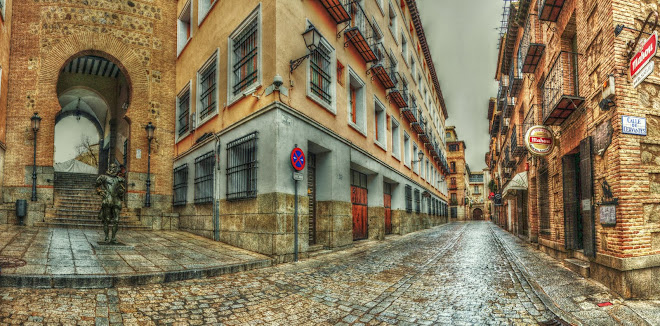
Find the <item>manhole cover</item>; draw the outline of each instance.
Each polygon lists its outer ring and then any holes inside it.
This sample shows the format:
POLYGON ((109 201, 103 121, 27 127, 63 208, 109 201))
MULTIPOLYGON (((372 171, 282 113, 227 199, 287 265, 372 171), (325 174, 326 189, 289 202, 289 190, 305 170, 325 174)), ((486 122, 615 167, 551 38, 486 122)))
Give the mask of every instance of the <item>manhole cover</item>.
POLYGON ((24 260, 16 258, 10 257, 4 257, 0 256, 0 268, 12 268, 25 266, 27 264, 24 260))

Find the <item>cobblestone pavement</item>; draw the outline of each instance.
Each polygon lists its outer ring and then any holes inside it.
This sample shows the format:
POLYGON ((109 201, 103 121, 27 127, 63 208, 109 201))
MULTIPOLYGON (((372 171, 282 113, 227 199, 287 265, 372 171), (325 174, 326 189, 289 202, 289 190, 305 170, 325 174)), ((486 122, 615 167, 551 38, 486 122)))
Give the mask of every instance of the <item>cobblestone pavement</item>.
POLYGON ((141 324, 308 325, 431 325, 527 325, 549 320, 554 316, 524 277, 518 263, 510 259, 511 250, 503 250, 506 243, 498 238, 511 236, 505 233, 500 234, 492 224, 483 222, 449 224, 404 236, 392 236, 383 242, 361 242, 351 249, 316 257, 300 262, 210 278, 136 287, 84 290, 5 288, 0 294, 0 324, 39 324, 46 323, 110 325, 117 324, 141 324))

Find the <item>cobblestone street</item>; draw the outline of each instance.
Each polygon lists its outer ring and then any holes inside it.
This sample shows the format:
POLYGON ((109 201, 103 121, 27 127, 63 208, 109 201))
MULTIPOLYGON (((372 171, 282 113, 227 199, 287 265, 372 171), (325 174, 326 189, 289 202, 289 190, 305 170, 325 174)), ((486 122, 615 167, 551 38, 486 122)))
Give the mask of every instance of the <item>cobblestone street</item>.
MULTIPOLYGON (((528 283, 517 264, 506 253, 513 255, 514 249, 504 250, 502 246, 512 246, 513 238, 488 222, 450 223, 449 224, 404 236, 393 236, 384 242, 363 242, 350 249, 313 258, 300 262, 211 278, 142 286, 86 290, 3 288, 0 297, 0 324, 39 324, 46 323, 110 325, 117 324, 220 324, 233 325, 262 324, 283 325, 344 324, 363 325, 389 324, 408 325, 428 324, 451 325, 490 325, 535 324, 553 319, 558 306, 551 311, 528 283)), ((616 308, 625 310, 634 325, 646 323, 628 308, 619 304, 616 308)), ((615 319, 609 320, 601 319, 599 324, 616 324, 623 321, 615 319)))

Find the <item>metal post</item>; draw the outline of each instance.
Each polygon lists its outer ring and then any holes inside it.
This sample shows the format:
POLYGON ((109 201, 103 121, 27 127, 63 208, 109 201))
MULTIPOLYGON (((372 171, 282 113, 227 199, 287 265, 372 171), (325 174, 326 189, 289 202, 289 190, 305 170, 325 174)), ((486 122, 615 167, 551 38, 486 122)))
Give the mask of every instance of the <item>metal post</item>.
POLYGON ((294 261, 298 262, 298 189, 298 180, 294 180, 295 187, 294 194, 295 192, 294 203, 294 208, 295 206, 294 213, 294 261))
POLYGON ((37 135, 37 130, 34 130, 34 142, 33 161, 32 182, 32 188, 31 201, 37 201, 36 186, 37 175, 36 170, 36 155, 37 135))
POLYGON ((151 198, 150 193, 150 167, 151 147, 151 139, 149 139, 148 142, 148 168, 146 184, 146 192, 145 203, 145 207, 150 207, 151 198))

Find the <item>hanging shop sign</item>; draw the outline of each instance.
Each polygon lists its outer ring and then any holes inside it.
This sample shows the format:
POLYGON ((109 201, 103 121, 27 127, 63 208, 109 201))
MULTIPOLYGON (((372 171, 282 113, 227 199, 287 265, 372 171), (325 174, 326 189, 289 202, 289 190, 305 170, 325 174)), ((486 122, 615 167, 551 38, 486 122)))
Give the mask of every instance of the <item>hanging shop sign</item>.
POLYGON ((602 122, 596 129, 593 134, 593 145, 592 149, 593 153, 602 156, 610 144, 611 142, 613 130, 612 126, 609 120, 602 122))
POLYGON ((555 144, 554 135, 553 131, 549 127, 540 125, 537 125, 532 127, 527 131, 524 139, 526 147, 531 154, 539 156, 545 156, 551 153, 555 144))
POLYGON ((629 116, 624 115, 622 118, 622 134, 630 134, 634 135, 647 136, 646 118, 641 117, 629 116))
POLYGON ((655 55, 657 51, 657 32, 654 32, 646 41, 643 46, 641 50, 635 54, 630 62, 630 77, 634 79, 635 75, 641 72, 642 68, 644 68, 646 64, 648 64, 655 55))

